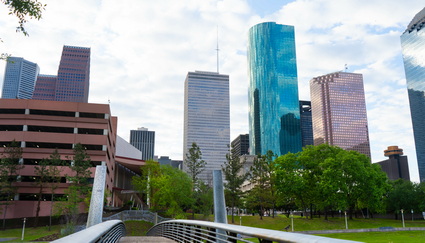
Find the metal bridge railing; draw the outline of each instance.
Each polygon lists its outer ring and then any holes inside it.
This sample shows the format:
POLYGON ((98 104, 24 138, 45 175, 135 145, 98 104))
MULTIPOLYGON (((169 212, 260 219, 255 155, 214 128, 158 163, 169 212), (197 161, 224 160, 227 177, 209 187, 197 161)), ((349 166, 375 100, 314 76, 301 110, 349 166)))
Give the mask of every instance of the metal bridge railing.
POLYGON ((222 243, 227 242, 254 242, 247 239, 252 238, 258 239, 261 243, 282 242, 323 243, 342 243, 355 242, 353 241, 343 240, 304 234, 278 231, 251 227, 218 223, 194 220, 170 220, 159 223, 151 228, 147 233, 148 236, 162 236, 173 240, 177 242, 218 242, 222 243))
POLYGON ((124 223, 120 220, 110 220, 105 222, 97 224, 83 230, 67 236, 54 241, 54 243, 75 243, 84 242, 91 243, 100 242, 105 243, 114 242, 118 242, 121 237, 125 236, 125 227, 124 223))

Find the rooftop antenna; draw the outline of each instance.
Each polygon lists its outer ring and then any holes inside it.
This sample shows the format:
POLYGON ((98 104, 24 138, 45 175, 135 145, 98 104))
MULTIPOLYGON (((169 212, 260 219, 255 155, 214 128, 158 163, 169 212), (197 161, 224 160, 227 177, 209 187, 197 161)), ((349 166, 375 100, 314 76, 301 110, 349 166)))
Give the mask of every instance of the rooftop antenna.
POLYGON ((219 73, 219 52, 220 48, 219 50, 218 34, 218 24, 217 27, 217 49, 216 47, 217 55, 217 73, 219 73))
POLYGON ((345 64, 344 68, 344 72, 347 72, 348 68, 347 64, 345 64))

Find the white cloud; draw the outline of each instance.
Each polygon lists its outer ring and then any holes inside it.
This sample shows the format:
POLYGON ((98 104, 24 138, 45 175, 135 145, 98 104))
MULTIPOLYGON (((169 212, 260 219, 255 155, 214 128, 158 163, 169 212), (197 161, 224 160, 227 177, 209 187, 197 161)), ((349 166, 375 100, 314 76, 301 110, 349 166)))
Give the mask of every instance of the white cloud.
MULTIPOLYGON (((351 72, 363 73, 365 83, 373 161, 383 160, 383 150, 390 145, 397 145, 403 148, 410 161, 412 177, 417 180, 417 167, 401 55, 399 37, 415 14, 423 8, 423 1, 349 0, 334 1, 328 0, 307 1, 303 0, 294 1, 273 11, 267 10, 270 14, 264 17, 244 0, 188 0, 124 1, 42 0, 48 4, 40 21, 32 20, 26 25, 30 38, 14 32, 18 19, 7 15, 8 11, 4 6, 0 6, 1 52, 8 52, 39 64, 42 74, 56 74, 63 45, 91 46, 91 81, 90 102, 107 103, 110 99, 112 114, 118 116, 118 134, 128 140, 129 130, 143 126, 156 131, 156 155, 168 155, 173 159, 182 159, 183 121, 183 100, 184 80, 187 72, 197 70, 216 71, 216 29, 218 25, 220 52, 220 72, 230 75, 231 125, 231 139, 242 133, 248 133, 248 109, 247 94, 248 84, 246 54, 247 33, 251 26, 260 22, 269 21, 295 26, 300 99, 309 99, 309 80, 313 77, 340 70, 347 64, 351 72)), ((0 76, 3 76, 4 66, 0 67, 0 76)))

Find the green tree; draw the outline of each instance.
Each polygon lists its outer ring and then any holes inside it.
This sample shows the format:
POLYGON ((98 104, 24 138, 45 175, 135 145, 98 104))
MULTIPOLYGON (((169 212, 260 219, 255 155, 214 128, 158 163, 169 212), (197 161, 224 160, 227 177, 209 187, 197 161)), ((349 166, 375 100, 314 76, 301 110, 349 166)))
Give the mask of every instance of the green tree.
MULTIPOLYGON (((200 183, 198 176, 204 171, 206 163, 202 158, 202 153, 200 147, 194 142, 193 142, 191 147, 186 155, 186 157, 184 161, 184 164, 186 168, 185 170, 191 178, 193 187, 192 186, 192 190, 194 198, 199 198, 203 196, 198 194, 202 193, 200 189, 199 191, 201 181, 200 183)), ((195 210, 198 210, 199 208, 197 204, 198 200, 193 200, 192 211, 192 218, 194 218, 195 210)))
POLYGON ((240 198, 242 195, 241 187, 242 185, 248 177, 249 173, 242 173, 241 169, 244 167, 245 161, 241 161, 239 157, 232 148, 227 155, 226 153, 226 162, 222 165, 222 169, 226 182, 224 186, 227 191, 226 203, 228 203, 230 207, 231 211, 232 219, 232 223, 234 223, 234 211, 233 213, 234 208, 240 205, 240 198))
POLYGON ((45 10, 46 4, 43 4, 37 0, 2 0, 3 4, 5 4, 9 9, 9 15, 15 15, 18 19, 19 26, 16 29, 17 32, 22 32, 27 37, 28 33, 24 27, 25 23, 27 23, 28 19, 34 19, 39 20, 42 16, 42 11, 45 10))
POLYGON ((326 144, 316 146, 308 146, 298 153, 281 156, 276 160, 277 166, 277 182, 280 195, 286 195, 294 199, 297 205, 304 207, 309 206, 311 211, 314 206, 320 209, 324 209, 327 218, 326 210, 331 209, 347 210, 351 219, 355 209, 367 208, 377 212, 384 210, 384 196, 388 188, 387 177, 376 164, 371 164, 368 157, 355 151, 347 151, 335 146, 330 146, 326 144))
POLYGON ((75 225, 73 224, 77 223, 79 212, 79 207, 80 203, 84 202, 86 197, 90 196, 91 188, 89 183, 89 179, 91 176, 91 172, 89 169, 92 167, 90 157, 87 153, 83 145, 77 142, 74 147, 74 156, 73 156, 70 168, 72 172, 72 174, 66 176, 68 181, 71 185, 65 191, 67 199, 58 204, 56 209, 58 213, 65 216, 67 230, 68 229, 72 230, 75 225))
POLYGON ((192 202, 191 192, 192 186, 190 177, 185 173, 168 165, 160 165, 154 161, 148 161, 146 165, 141 168, 142 172, 141 176, 133 177, 132 182, 136 189, 141 192, 149 195, 149 201, 153 210, 165 210, 168 215, 175 218, 180 218, 184 217, 184 208, 187 208, 192 202))
POLYGON ((51 197, 51 205, 49 225, 49 231, 51 224, 52 211, 54 199, 54 192, 57 187, 57 185, 60 181, 61 175, 60 177, 61 170, 59 166, 63 165, 62 161, 58 152, 56 148, 52 154, 51 154, 49 158, 46 158, 40 161, 38 165, 34 167, 34 171, 36 176, 36 180, 35 183, 38 188, 37 199, 37 205, 35 223, 35 227, 38 227, 38 222, 41 202, 43 193, 47 190, 49 190, 51 197))
POLYGON ((200 174, 204 171, 206 163, 202 158, 202 153, 198 145, 194 142, 193 141, 192 146, 186 154, 186 159, 185 157, 184 163, 186 167, 186 171, 192 179, 192 183, 195 185, 199 179, 198 176, 200 174))
MULTIPOLYGON (((28 19, 35 19, 39 20, 42 16, 42 12, 45 8, 46 5, 41 3, 37 0, 1 0, 3 4, 9 8, 9 15, 15 15, 18 19, 19 26, 16 29, 17 32, 22 32, 26 36, 28 36, 28 32, 26 30, 24 26, 28 19)), ((10 55, 6 53, 2 53, 0 56, 0 60, 7 60, 10 55)), ((2 42, 1 38, 0 42, 2 42)))
POLYGON ((401 209, 408 210, 413 210, 417 212, 421 211, 420 202, 421 201, 420 194, 420 185, 403 179, 398 179, 398 180, 390 182, 391 187, 388 193, 386 200, 387 211, 395 214, 395 219, 399 218, 397 217, 401 209))
POLYGON ((254 186, 251 196, 257 199, 259 208, 260 218, 261 220, 266 209, 272 209, 272 214, 274 218, 275 207, 277 199, 276 195, 275 178, 275 165, 274 160, 275 154, 270 150, 264 155, 260 155, 254 160, 253 165, 250 170, 250 181, 254 186))
POLYGON ((14 185, 18 180, 18 171, 23 168, 20 162, 22 155, 22 149, 19 143, 14 140, 9 145, 4 148, 3 156, 0 160, 0 200, 3 207, 3 231, 5 228, 5 220, 7 212, 8 207, 13 201, 18 188, 14 185))

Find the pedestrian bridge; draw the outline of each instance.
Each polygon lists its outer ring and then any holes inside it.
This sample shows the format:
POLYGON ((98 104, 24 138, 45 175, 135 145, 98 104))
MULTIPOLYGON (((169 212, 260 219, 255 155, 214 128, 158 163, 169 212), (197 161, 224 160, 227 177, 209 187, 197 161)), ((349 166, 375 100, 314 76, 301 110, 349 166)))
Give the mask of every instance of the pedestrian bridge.
POLYGON ((170 220, 161 222, 152 227, 147 233, 148 237, 125 237, 125 224, 120 220, 109 220, 55 241, 55 243, 101 242, 173 242, 217 242, 221 243, 244 242, 259 242, 263 243, 282 242, 331 243, 347 243, 355 241, 342 240, 310 235, 251 227, 204 221, 192 220, 170 220))

